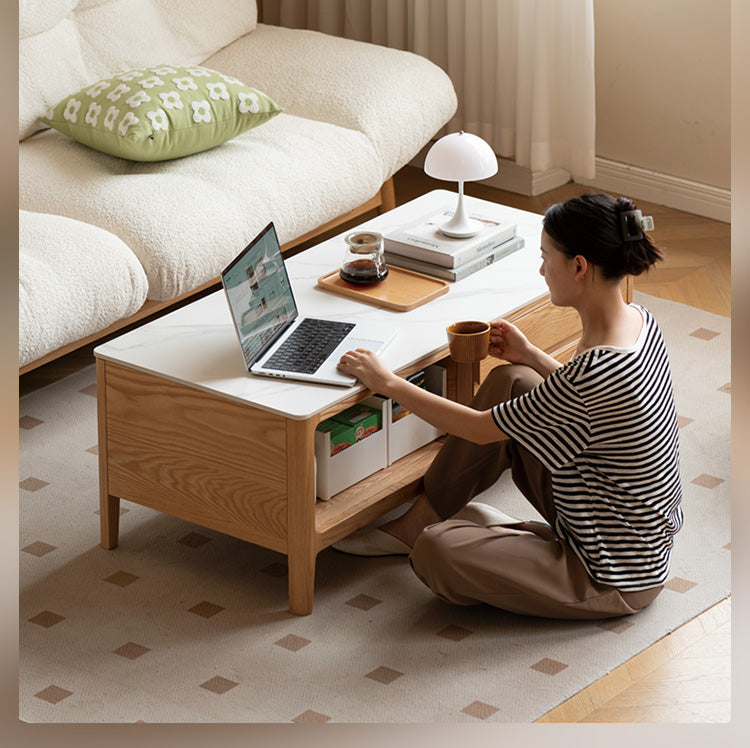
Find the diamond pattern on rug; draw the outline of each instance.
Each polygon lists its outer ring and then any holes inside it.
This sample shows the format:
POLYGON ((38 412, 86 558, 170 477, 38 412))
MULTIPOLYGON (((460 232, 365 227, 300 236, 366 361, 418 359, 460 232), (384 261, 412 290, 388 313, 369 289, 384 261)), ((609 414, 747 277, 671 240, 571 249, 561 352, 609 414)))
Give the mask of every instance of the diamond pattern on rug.
POLYGON ((626 620, 614 618, 616 619, 608 619, 597 622, 597 626, 605 630, 618 634, 620 634, 634 626, 634 623, 626 620))
POLYGON ((531 668, 545 674, 552 676, 556 675, 568 667, 568 665, 549 658, 544 658, 531 666, 531 668))
POLYGON ((698 338, 707 341, 711 340, 721 334, 715 331, 704 328, 699 328, 690 333, 690 336, 698 338))
POLYGON ((45 422, 41 420, 28 415, 19 418, 19 427, 26 430, 30 430, 44 423, 45 422))
POLYGON ((312 710, 308 710, 293 718, 291 721, 297 723, 324 723, 330 721, 331 717, 322 714, 312 710))
POLYGON ((718 388, 718 391, 729 394, 731 394, 731 382, 729 382, 718 388))
POLYGON ((64 620, 65 620, 65 616, 60 615, 48 610, 46 610, 26 620, 32 623, 46 628, 50 628, 64 620))
POLYGON ((665 583, 664 589, 680 593, 685 593, 697 586, 697 583, 678 577, 674 577, 665 583))
POLYGON ((678 428, 681 429, 690 424, 694 422, 694 419, 686 417, 681 416, 677 416, 677 420, 678 428))
POLYGON ((181 544, 193 548, 197 548, 202 546, 207 543, 211 542, 212 539, 198 533, 191 532, 175 541, 181 544))
POLYGON ((203 601, 188 609, 188 612, 207 619, 211 618, 225 610, 225 608, 219 605, 207 601, 203 601))
POLYGON ((152 650, 151 649, 133 642, 128 642, 115 650, 113 650, 113 653, 124 658, 131 660, 137 659, 152 650))
POLYGON ((724 479, 704 473, 693 479, 691 483, 707 489, 713 489, 723 483, 724 479))
POLYGON ((360 594, 349 600, 344 604, 366 611, 382 603, 382 601, 364 594, 360 594))
POLYGON ((436 635, 449 640, 458 642, 471 635, 473 632, 465 628, 454 625, 449 625, 435 633, 436 635))
POLYGON ((223 695, 240 684, 236 682, 219 676, 216 676, 201 684, 199 687, 219 695, 223 695))
POLYGON ((311 640, 291 634, 290 634, 274 642, 274 644, 287 650, 295 652, 310 644, 311 640))
POLYGON ((365 677, 383 684, 386 686, 405 674, 401 672, 384 666, 381 666, 366 674, 365 677))
POLYGON ((21 548, 21 551, 38 557, 41 557, 57 549, 57 547, 40 541, 37 541, 21 548))
POLYGON ((120 587, 125 587, 139 580, 142 577, 123 571, 119 571, 103 580, 108 583, 120 587))
POLYGON ((97 386, 95 383, 79 390, 80 393, 97 398, 97 386))
POLYGON ((66 689, 53 685, 52 685, 35 694, 36 697, 52 704, 56 704, 74 694, 66 689))
POLYGON ((484 720, 499 711, 499 708, 480 701, 475 701, 460 710, 464 713, 481 720, 484 720))
POLYGON ((19 483, 19 486, 22 490, 30 492, 34 492, 43 488, 49 485, 49 482, 33 477, 29 477, 19 483))
POLYGON ((98 444, 95 445, 86 449, 85 451, 94 455, 98 456, 99 454, 99 449, 98 444))

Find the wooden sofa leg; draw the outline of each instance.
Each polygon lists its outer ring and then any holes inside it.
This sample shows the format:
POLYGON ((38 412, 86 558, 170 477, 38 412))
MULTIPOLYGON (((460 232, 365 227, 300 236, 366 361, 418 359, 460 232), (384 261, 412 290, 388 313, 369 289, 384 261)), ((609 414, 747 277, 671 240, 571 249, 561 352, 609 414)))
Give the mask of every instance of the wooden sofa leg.
POLYGON ((380 192, 381 203, 377 210, 378 215, 391 210, 396 207, 393 178, 389 178, 381 187, 380 192))

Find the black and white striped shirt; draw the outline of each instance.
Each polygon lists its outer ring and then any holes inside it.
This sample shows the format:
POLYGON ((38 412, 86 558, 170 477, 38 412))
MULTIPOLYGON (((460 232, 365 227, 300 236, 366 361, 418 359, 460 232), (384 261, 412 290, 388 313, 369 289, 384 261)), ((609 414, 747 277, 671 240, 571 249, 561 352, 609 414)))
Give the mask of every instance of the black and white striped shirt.
POLYGON ((551 474, 554 499, 557 512, 556 533, 571 546, 594 580, 628 591, 640 591, 663 584, 667 578, 673 537, 682 525, 678 432, 668 360, 661 332, 650 312, 635 304, 645 320, 637 342, 630 348, 596 347, 583 352, 549 375, 538 387, 493 409, 494 420, 500 429, 536 456, 551 474))

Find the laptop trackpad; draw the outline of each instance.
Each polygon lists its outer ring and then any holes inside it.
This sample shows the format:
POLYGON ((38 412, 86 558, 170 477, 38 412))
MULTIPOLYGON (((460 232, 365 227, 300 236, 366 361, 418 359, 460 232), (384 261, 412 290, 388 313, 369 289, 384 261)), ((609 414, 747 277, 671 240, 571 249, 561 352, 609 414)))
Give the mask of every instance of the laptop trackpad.
POLYGON ((353 349, 361 348, 377 352, 383 348, 384 342, 383 340, 372 340, 361 338, 350 337, 345 340, 345 352, 353 349))

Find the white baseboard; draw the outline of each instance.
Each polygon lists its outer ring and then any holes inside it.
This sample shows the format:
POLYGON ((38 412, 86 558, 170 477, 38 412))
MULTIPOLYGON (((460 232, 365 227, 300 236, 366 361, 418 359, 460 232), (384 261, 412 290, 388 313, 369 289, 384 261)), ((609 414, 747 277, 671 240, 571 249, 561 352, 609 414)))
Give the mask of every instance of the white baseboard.
POLYGON ((591 180, 577 180, 582 184, 595 187, 602 190, 627 196, 635 200, 646 200, 660 205, 726 222, 731 222, 731 194, 730 190, 708 185, 626 164, 596 157, 596 177, 591 180))
POLYGON ((527 167, 518 166, 515 162, 504 159, 499 159, 499 169, 497 174, 481 182, 495 188, 505 190, 528 196, 536 196, 566 184, 571 181, 571 175, 565 170, 558 168, 543 171, 533 172, 527 167))

